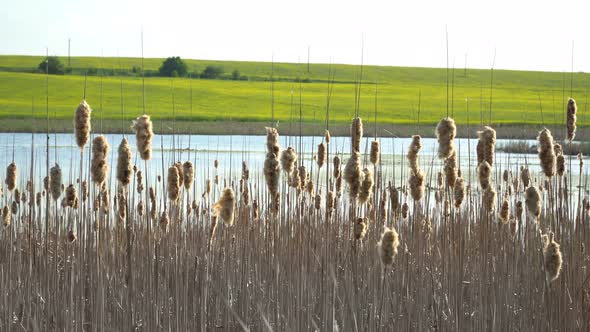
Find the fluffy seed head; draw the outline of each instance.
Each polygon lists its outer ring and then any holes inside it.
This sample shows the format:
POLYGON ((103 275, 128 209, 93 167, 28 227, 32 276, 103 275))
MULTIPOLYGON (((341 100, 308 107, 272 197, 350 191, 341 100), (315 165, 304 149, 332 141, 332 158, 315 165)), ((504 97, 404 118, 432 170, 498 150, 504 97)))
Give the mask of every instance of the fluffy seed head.
POLYGON ((131 160, 132 156, 130 147, 126 138, 123 138, 118 148, 117 171, 116 176, 120 183, 125 186, 129 184, 131 180, 132 173, 131 160))
POLYGON ((167 232, 169 223, 170 221, 167 211, 163 211, 160 217, 159 224, 161 230, 165 233, 167 232))
POLYGON ((65 205, 69 207, 74 207, 75 203, 78 198, 77 197, 77 191, 74 185, 72 184, 71 184, 67 187, 65 195, 65 205))
POLYGON ((363 126, 362 119, 358 117, 354 119, 353 119, 350 131, 351 137, 351 153, 358 152, 360 153, 360 146, 363 135, 363 126))
POLYGON ((168 198, 173 202, 177 202, 179 198, 180 186, 181 186, 180 181, 180 177, 177 166, 173 165, 173 166, 169 167, 167 175, 167 186, 168 198))
POLYGON ((333 159, 333 175, 335 179, 337 179, 341 177, 342 173, 341 166, 341 161, 337 154, 333 159))
POLYGON ((367 219, 365 218, 357 218, 357 220, 354 225, 354 236, 355 240, 363 240, 366 234, 367 230, 367 219))
POLYGON ((564 154, 559 154, 556 159, 556 171, 559 176, 563 176, 565 174, 566 170, 565 161, 565 157, 562 155, 564 154))
POLYGON ((515 210, 516 216, 515 216, 516 218, 519 222, 522 221, 522 217, 524 210, 522 201, 518 200, 516 204, 516 208, 515 210))
POLYGON ((184 176, 183 183, 186 190, 190 190, 193 184, 194 180, 194 170, 193 163, 190 161, 186 161, 183 165, 183 178, 184 176))
POLYGON ((287 174, 291 174, 293 171, 295 167, 297 160, 297 156, 296 152, 293 148, 289 146, 287 149, 282 151, 280 160, 283 171, 287 173, 287 174))
POLYGON ((371 142, 370 153, 370 162, 374 165, 378 164, 379 163, 380 155, 380 145, 379 141, 375 140, 371 142))
POLYGON ((359 195, 360 189, 364 179, 363 178, 364 173, 361 171, 360 162, 360 153, 356 151, 353 151, 344 169, 344 179, 348 185, 349 189, 349 194, 351 199, 356 199, 359 195))
POLYGON ((378 244, 379 254, 381 260, 384 265, 389 265, 393 263, 394 257, 398 254, 399 238, 398 234, 394 228, 385 227, 384 231, 378 244))
POLYGON ((483 130, 478 132, 479 139, 477 148, 478 152, 478 163, 485 161, 491 166, 493 165, 495 152, 496 136, 496 131, 492 128, 486 125, 483 130), (482 160, 479 159, 482 158, 482 160))
POLYGON ((566 139, 570 142, 574 140, 576 132, 576 123, 577 115, 576 117, 577 110, 577 106, 575 101, 572 97, 568 99, 567 110, 567 124, 566 128, 567 130, 566 139))
POLYGON ((491 166, 488 162, 484 160, 478 167, 477 169, 478 173, 478 178, 482 189, 486 189, 490 187, 491 175, 491 166))
POLYGON ((536 218, 539 218, 541 213, 541 197, 538 189, 534 186, 531 186, 526 189, 525 194, 525 203, 530 214, 536 218))
POLYGON ((409 163, 409 166, 411 170, 417 171, 419 167, 419 157, 418 155, 422 147, 421 140, 421 136, 419 135, 415 135, 413 136, 412 137, 412 141, 409 146, 407 154, 407 158, 409 163))
POLYGON ((326 160, 326 146, 323 142, 318 145, 317 158, 317 164, 319 168, 323 167, 324 164, 326 160))
POLYGON ((51 167, 50 172, 50 191, 53 199, 57 201, 61 194, 62 178, 62 172, 60 167, 56 162, 55 166, 51 167))
POLYGON ((75 117, 74 121, 76 142, 79 148, 83 149, 88 142, 90 134, 91 127, 90 120, 90 115, 92 111, 90 107, 84 99, 78 106, 75 112, 75 117))
POLYGON ((520 177, 523 184, 524 188, 528 187, 530 184, 530 180, 531 178, 529 169, 525 167, 521 167, 520 177))
POLYGON ((267 153, 271 154, 271 153, 278 157, 279 154, 280 147, 279 144, 279 135, 277 129, 275 128, 266 127, 267 141, 267 153))
POLYGON ((109 145, 105 136, 101 135, 97 135, 93 140, 92 147, 91 174, 91 180, 99 185, 105 181, 108 170, 107 158, 109 149, 109 145))
POLYGON ((457 157, 456 151, 454 150, 451 154, 444 162, 444 171, 446 179, 447 186, 452 188, 458 176, 457 157))
POLYGON ((547 177, 551 177, 555 175, 556 167, 556 159, 553 147, 553 137, 549 129, 545 128, 539 133, 538 139, 539 143, 538 153, 542 170, 547 177))
POLYGON ((453 189, 453 193, 454 203, 455 208, 459 208, 461 205, 464 199, 465 195, 465 186, 463 178, 457 178, 454 185, 453 189))
POLYGON ((546 277, 548 282, 552 282, 558 278, 561 271, 562 263, 562 255, 560 250, 560 246, 554 239, 554 235, 551 231, 547 234, 542 235, 544 246, 543 250, 544 262, 546 277))
POLYGON ((410 176, 408 182, 410 188, 410 192, 411 196, 415 201, 419 201, 423 198, 425 190, 425 175, 422 170, 418 169, 417 171, 410 171, 410 176))
POLYGON ((484 191, 483 189, 482 201, 484 209, 488 212, 491 212, 495 207, 496 196, 496 192, 492 186, 487 187, 484 191))
POLYGON ((367 168, 364 168, 363 171, 363 177, 362 175, 363 180, 360 188, 359 197, 359 201, 362 205, 363 204, 370 200, 372 194, 374 182, 373 174, 371 170, 367 168))
POLYGON ((330 134, 329 130, 326 130, 325 133, 325 140, 326 144, 329 144, 330 142, 331 137, 330 134))
POLYGON ((406 201, 402 205, 401 214, 403 219, 406 219, 408 217, 409 207, 406 201))
POLYGON ((231 226, 234 221, 234 217, 235 195, 233 189, 229 188, 225 188, 219 200, 213 205, 215 215, 221 218, 225 223, 227 225, 231 226))
POLYGON ((8 166, 6 170, 6 174, 5 185, 6 183, 8 191, 13 191, 16 187, 17 178, 18 170, 16 165, 14 161, 13 160, 8 166))
POLYGON ((456 135, 456 127, 455 123, 453 119, 448 117, 440 120, 436 128, 436 134, 439 145, 438 148, 438 159, 445 159, 450 156, 454 149, 454 139, 456 135))
POLYGON ((11 212, 7 205, 3 207, 2 211, 3 225, 6 227, 10 225, 11 221, 11 212))
POLYGON ((391 184, 391 182, 389 182, 389 187, 388 185, 389 192, 390 204, 392 213, 394 214, 398 211, 399 207, 399 193, 396 187, 391 184))
POLYGON ((249 169, 246 161, 243 161, 242 164, 242 177, 244 180, 248 180, 249 178, 249 169))
POLYGON ((504 198, 500 208, 500 212, 499 216, 500 220, 503 224, 507 224, 508 223, 510 218, 510 214, 509 203, 507 198, 504 198))
POLYGON ((136 135, 136 139, 137 149, 140 156, 142 160, 151 160, 152 146, 151 148, 152 140, 154 135, 152 122, 149 115, 144 114, 133 121, 132 128, 136 135))

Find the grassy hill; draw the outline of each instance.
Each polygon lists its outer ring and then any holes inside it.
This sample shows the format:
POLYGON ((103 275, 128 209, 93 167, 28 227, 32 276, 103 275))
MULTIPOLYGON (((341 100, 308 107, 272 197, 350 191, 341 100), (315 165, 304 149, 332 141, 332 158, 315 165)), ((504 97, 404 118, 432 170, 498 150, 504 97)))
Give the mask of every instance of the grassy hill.
MULTIPOLYGON (((228 74, 236 69, 250 81, 214 80, 150 77, 145 78, 146 111, 156 119, 203 121, 267 122, 271 118, 270 63, 225 61, 186 60, 190 71, 200 71, 208 65, 220 65, 228 74), (191 83, 193 88, 191 112, 190 91, 191 83)), ((128 58, 72 57, 72 75, 49 76, 49 106, 52 117, 65 120, 71 119, 75 108, 83 97, 85 76, 79 75, 90 68, 117 72, 123 70, 127 76, 91 76, 87 77, 86 98, 95 111, 94 117, 101 115, 105 120, 130 119, 142 113, 142 79, 130 72, 133 66, 140 66, 141 58, 128 58), (124 116, 121 111, 121 88, 123 92, 124 116)), ((436 123, 447 111, 446 69, 372 66, 364 66, 361 106, 361 117, 373 119, 375 86, 373 82, 378 81, 377 118, 381 124, 413 125, 417 122, 418 96, 421 92, 420 123, 428 125, 436 123)), ((569 95, 570 75, 562 73, 495 70, 492 104, 492 123, 499 125, 519 125, 560 124, 564 122, 565 101, 569 95)), ((296 78, 306 78, 310 83, 302 83, 302 116, 307 123, 318 123, 324 120, 329 64, 311 64, 309 74, 306 65, 275 63, 275 86, 275 118, 284 123, 299 115, 299 85, 296 78)), ((36 98, 36 117, 45 119, 45 76, 34 72, 42 56, 0 56, 0 118, 6 120, 26 119, 31 117, 31 98, 36 98)), ((488 119, 490 106, 490 70, 456 69, 454 76, 454 88, 449 89, 450 111, 459 124, 478 124, 482 118, 488 119), (469 114, 465 109, 469 97, 469 114)), ((350 65, 331 65, 335 73, 330 117, 334 124, 348 123, 354 111, 354 89, 359 67, 350 65)), ((575 73, 573 96, 578 100, 579 114, 579 125, 587 125, 586 108, 587 89, 590 85, 590 74, 575 73)), ((145 59, 145 70, 156 71, 164 59, 145 59)), ((0 129, 7 130, 7 121, 0 121, 0 129)))

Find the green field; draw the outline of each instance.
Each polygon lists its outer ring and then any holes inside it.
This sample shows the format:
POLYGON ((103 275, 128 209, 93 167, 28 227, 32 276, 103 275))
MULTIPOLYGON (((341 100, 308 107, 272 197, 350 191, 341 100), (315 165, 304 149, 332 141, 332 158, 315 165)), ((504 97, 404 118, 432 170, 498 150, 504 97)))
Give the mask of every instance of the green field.
MULTIPOLYGON (((222 65, 227 74, 236 69, 249 77, 250 81, 213 80, 149 77, 145 79, 146 112, 156 119, 173 120, 173 95, 176 120, 209 121, 268 122, 271 116, 270 63, 193 60, 186 60, 191 71, 200 70, 209 64, 222 65), (192 112, 190 108, 190 83, 193 87, 192 112)), ((375 82, 378 82, 377 116, 379 123, 413 125, 417 122, 418 96, 421 92, 420 124, 432 125, 446 114, 446 69, 369 66, 365 66, 360 106, 360 117, 373 119, 375 82)), ((497 125, 518 125, 561 124, 564 120, 565 99, 570 95, 570 74, 556 73, 495 70, 492 104, 492 124, 497 125)), ((311 64, 309 74, 306 65, 275 63, 275 70, 275 93, 275 118, 283 124, 299 114, 299 84, 294 81, 299 77, 309 79, 311 83, 302 83, 302 114, 305 122, 321 123, 324 119, 329 64, 311 64)), ((35 117, 45 119, 45 100, 46 78, 43 74, 32 73, 42 58, 33 56, 0 56, 0 118, 4 120, 0 129, 7 130, 6 123, 31 117, 31 99, 35 98, 35 117)), ((142 79, 136 76, 88 76, 87 81, 86 98, 95 111, 94 118, 101 116, 106 120, 129 119, 142 113, 142 79), (121 109, 121 86, 123 91, 123 116, 121 109)), ((49 108, 51 116, 63 120, 72 119, 74 110, 83 97, 85 77, 77 74, 88 68, 131 71, 131 67, 141 65, 141 58, 122 58, 74 57, 71 62, 74 75, 49 76, 49 108)), ((479 124, 483 114, 487 122, 490 106, 490 70, 456 69, 450 109, 458 124, 479 124), (466 98, 469 98, 469 112, 466 111, 466 98)), ((335 72, 330 117, 334 125, 348 123, 354 111, 354 88, 359 67, 350 65, 332 65, 335 72)), ((573 96, 577 99, 579 108, 578 125, 588 125, 586 114, 587 89, 590 85, 590 74, 575 73, 573 96)), ((163 59, 145 59, 145 70, 156 71, 163 59)))

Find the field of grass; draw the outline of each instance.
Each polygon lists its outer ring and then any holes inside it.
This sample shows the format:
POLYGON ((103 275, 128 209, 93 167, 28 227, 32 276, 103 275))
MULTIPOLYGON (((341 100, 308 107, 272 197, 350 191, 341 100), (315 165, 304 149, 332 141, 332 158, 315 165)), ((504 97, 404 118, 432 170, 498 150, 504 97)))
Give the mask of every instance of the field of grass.
MULTIPOLYGON (((186 60, 191 70, 200 70, 211 64, 222 65, 227 73, 237 69, 251 81, 211 80, 193 80, 192 112, 190 108, 190 80, 183 78, 171 78, 150 77, 145 79, 146 111, 156 119, 173 120, 173 85, 175 115, 178 120, 205 121, 228 121, 269 122, 271 115, 270 82, 264 81, 270 77, 271 63, 192 60, 186 60)), ((446 100, 445 69, 365 66, 360 108, 361 117, 373 119, 375 81, 378 81, 378 121, 382 124, 414 125, 417 120, 418 96, 421 92, 420 124, 433 124, 446 114, 446 100)), ((494 125, 543 124, 560 124, 564 122, 565 101, 569 94, 570 74, 495 70, 491 121, 494 125)), ((302 116, 306 123, 321 123, 324 118, 327 90, 328 64, 311 64, 309 74, 305 73, 306 65, 278 63, 275 67, 275 84, 275 117, 282 126, 293 117, 299 117, 299 84, 294 82, 298 77, 309 78, 311 83, 302 83, 302 116)), ((31 118, 31 98, 36 98, 35 117, 45 118, 45 76, 31 72, 43 58, 32 56, 0 56, 0 118, 7 120, 31 118)), ((121 87, 126 120, 142 113, 142 79, 136 76, 116 77, 91 76, 87 82, 86 98, 96 112, 95 117, 102 113, 103 119, 121 119, 121 87), (101 80, 102 84, 102 108, 101 103, 101 80)), ((456 69, 453 89, 449 90, 451 114, 459 125, 474 124, 487 121, 490 105, 490 70, 456 69), (466 111, 466 98, 469 98, 469 115, 466 111)), ((83 97, 84 77, 80 75, 49 76, 49 106, 51 116, 60 119, 71 119, 75 108, 83 97)), ((355 81, 359 66, 345 65, 334 65, 335 74, 330 117, 335 125, 347 123, 353 116, 355 81)), ((78 69, 91 68, 116 69, 120 67, 127 70, 142 63, 138 58, 117 58, 73 57, 71 66, 78 69)), ((590 84, 590 75, 575 72, 573 96, 579 102, 578 126, 588 125, 586 114, 587 88, 590 84)), ((156 70, 163 59, 145 59, 146 70, 156 70)))

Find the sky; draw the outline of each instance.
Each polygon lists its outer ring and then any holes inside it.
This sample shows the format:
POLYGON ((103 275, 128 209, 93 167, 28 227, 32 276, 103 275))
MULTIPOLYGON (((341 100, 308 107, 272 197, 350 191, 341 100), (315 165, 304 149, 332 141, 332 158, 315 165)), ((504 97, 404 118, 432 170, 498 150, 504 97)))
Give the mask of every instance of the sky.
POLYGON ((306 62, 309 48, 310 62, 360 64, 362 52, 364 64, 402 66, 443 67, 447 65, 446 37, 448 33, 449 66, 479 68, 511 69, 553 71, 571 71, 573 46, 573 70, 590 72, 590 21, 587 17, 590 1, 499 0, 485 1, 472 0, 468 1, 444 0, 334 1, 310 0, 284 1, 250 0, 246 1, 114 0, 91 1, 79 0, 3 0, 0 6, 0 54, 44 55, 47 47, 51 55, 66 55, 70 38, 72 56, 141 56, 141 34, 143 30, 144 57, 177 57, 197 59, 297 62, 306 62))

